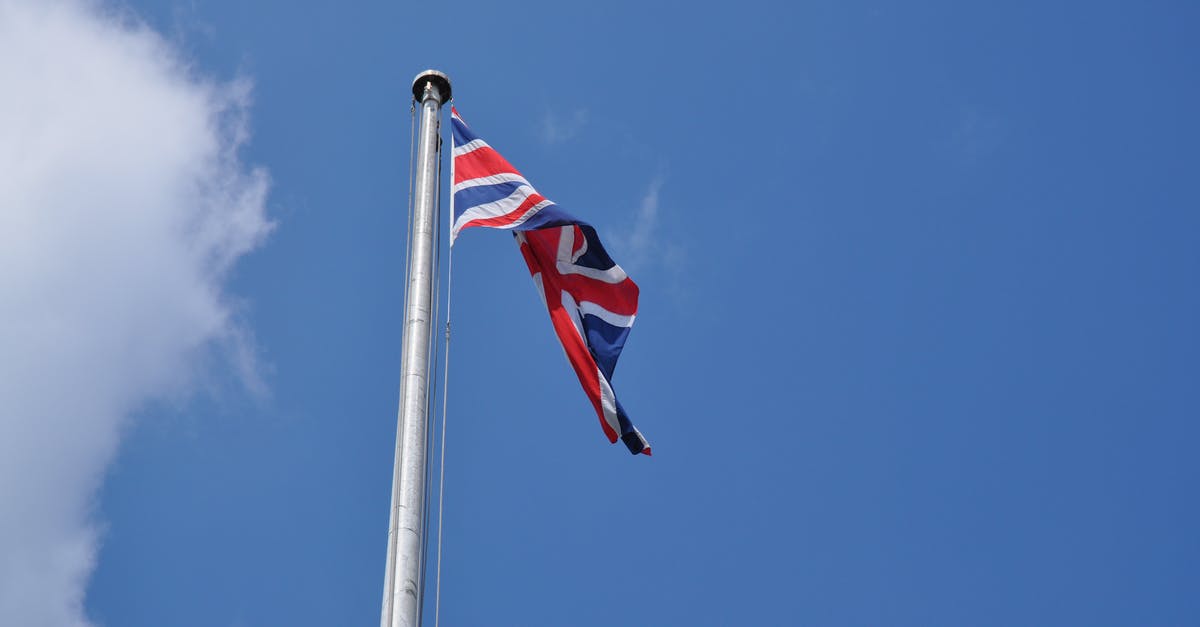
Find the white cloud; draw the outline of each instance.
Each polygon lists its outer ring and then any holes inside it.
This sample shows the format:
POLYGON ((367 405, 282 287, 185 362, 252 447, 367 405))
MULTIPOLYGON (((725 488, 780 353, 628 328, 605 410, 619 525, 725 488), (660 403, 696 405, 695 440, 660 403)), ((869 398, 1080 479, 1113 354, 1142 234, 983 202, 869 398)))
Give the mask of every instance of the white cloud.
POLYGON ((642 259, 649 255, 655 242, 655 237, 658 224, 659 194, 662 184, 662 178, 656 178, 651 183, 646 193, 641 200, 632 229, 628 237, 628 246, 635 257, 642 259))
POLYGON ((669 256, 676 254, 679 247, 669 241, 659 228, 659 194, 663 184, 663 177, 656 177, 651 182, 639 202, 629 228, 616 232, 613 237, 614 249, 619 256, 616 261, 628 271, 635 271, 649 264, 660 264, 669 256))
POLYGON ((266 172, 244 168, 235 153, 246 137, 247 83, 220 84, 199 79, 167 42, 146 27, 80 0, 0 0, 0 407, 0 624, 26 627, 87 625, 82 602, 97 551, 98 525, 92 511, 97 488, 117 448, 123 420, 147 401, 187 392, 205 352, 223 346, 236 365, 253 374, 253 351, 242 342, 247 332, 236 325, 222 284, 233 262, 260 243, 271 228, 263 210, 268 185, 266 172))
POLYGON ((552 112, 547 112, 542 120, 541 137, 544 144, 551 145, 562 143, 570 140, 577 136, 587 124, 589 119, 589 112, 585 109, 577 109, 567 116, 560 116, 552 112))
POLYGON ((688 258, 688 249, 685 236, 674 230, 661 226, 663 211, 660 201, 660 192, 664 184, 664 178, 660 175, 651 181, 633 213, 633 218, 628 228, 615 230, 610 238, 612 243, 611 250, 617 263, 630 274, 635 281, 652 272, 658 287, 666 289, 676 306, 683 308, 690 299, 691 291, 688 286, 688 276, 684 271, 688 258))

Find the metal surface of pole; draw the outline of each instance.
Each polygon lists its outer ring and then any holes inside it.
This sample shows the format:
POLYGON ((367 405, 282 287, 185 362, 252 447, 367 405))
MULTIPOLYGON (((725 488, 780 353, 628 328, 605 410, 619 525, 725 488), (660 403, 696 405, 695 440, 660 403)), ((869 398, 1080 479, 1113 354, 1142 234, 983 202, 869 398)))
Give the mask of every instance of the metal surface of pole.
POLYGON ((437 193, 440 153, 440 113, 442 105, 450 99, 450 83, 445 74, 430 70, 418 75, 413 84, 414 97, 420 106, 420 130, 417 149, 411 229, 403 339, 400 397, 388 538, 387 563, 381 621, 381 627, 419 627, 422 608, 425 516, 425 491, 428 461, 426 447, 428 420, 429 360, 433 311, 435 235, 439 211, 437 193))

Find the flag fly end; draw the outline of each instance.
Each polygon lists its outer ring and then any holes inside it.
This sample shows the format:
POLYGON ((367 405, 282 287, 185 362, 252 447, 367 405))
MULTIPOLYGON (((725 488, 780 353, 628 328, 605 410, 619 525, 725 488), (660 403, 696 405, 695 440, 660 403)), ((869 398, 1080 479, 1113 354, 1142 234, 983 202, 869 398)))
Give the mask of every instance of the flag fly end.
POLYGON ((630 452, 635 455, 640 454, 651 456, 651 449, 644 437, 635 429, 622 435, 621 439, 626 445, 630 452))

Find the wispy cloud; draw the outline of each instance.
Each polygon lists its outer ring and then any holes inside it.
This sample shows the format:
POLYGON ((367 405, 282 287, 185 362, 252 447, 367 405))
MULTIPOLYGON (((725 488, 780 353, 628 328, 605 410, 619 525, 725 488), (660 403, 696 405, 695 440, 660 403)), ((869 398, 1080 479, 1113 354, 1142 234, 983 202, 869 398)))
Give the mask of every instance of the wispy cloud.
POLYGON ((659 193, 663 183, 662 178, 658 177, 653 180, 639 202, 631 228, 624 236, 624 245, 628 258, 627 264, 631 267, 638 267, 645 263, 662 243, 659 239, 658 231, 659 213, 659 193))
POLYGON ((0 0, 0 158, 0 418, 0 625, 88 625, 83 606, 86 584, 94 565, 100 525, 93 515, 95 493, 119 443, 122 423, 145 402, 188 392, 207 353, 226 354, 251 387, 261 387, 248 330, 239 327, 223 283, 234 262, 261 243, 271 228, 264 211, 268 183, 266 171, 244 167, 237 153, 248 134, 249 83, 221 84, 196 78, 195 73, 159 35, 126 17, 117 18, 89 0, 0 0))
POLYGON ((613 248, 618 256, 617 260, 626 270, 636 273, 640 271, 653 269, 666 272, 673 283, 682 271, 687 254, 686 247, 672 234, 661 228, 662 212, 660 194, 664 184, 664 177, 658 176, 649 183, 633 212, 633 218, 628 228, 613 233, 613 248))
POLYGON ((542 119, 541 138, 544 144, 553 145, 569 141, 577 136, 587 124, 589 119, 589 112, 585 109, 577 109, 564 117, 553 112, 547 112, 542 119))

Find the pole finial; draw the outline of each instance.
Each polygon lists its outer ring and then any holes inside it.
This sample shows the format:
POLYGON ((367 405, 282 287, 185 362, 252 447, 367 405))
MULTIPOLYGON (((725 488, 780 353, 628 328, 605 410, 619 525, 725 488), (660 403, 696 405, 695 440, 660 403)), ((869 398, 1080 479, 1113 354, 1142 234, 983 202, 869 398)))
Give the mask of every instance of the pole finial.
POLYGON ((447 102, 452 98, 451 86, 449 78, 445 73, 436 70, 430 69, 417 75, 413 81, 412 90, 414 98, 417 102, 422 102, 424 98, 424 94, 427 84, 431 83, 436 87, 439 94, 441 104, 447 102))

